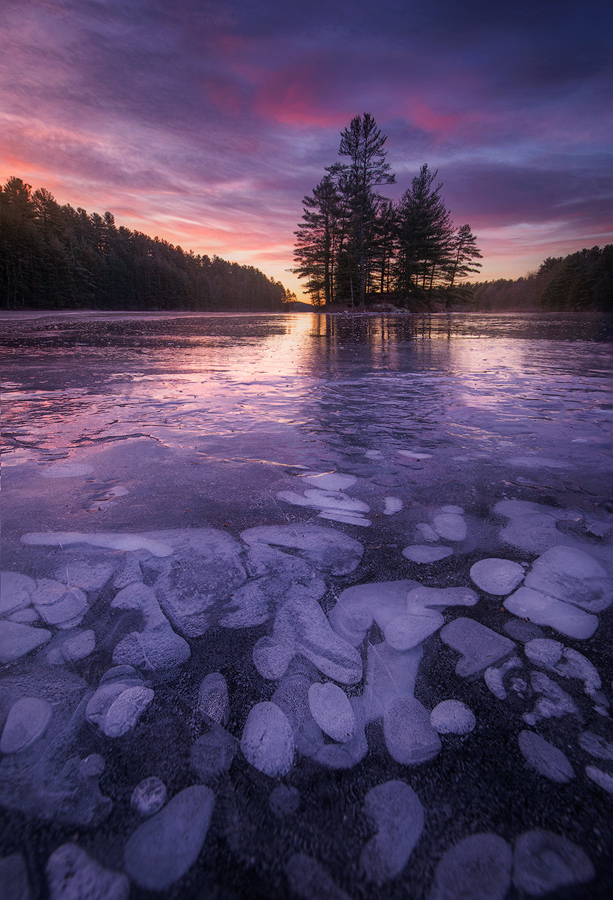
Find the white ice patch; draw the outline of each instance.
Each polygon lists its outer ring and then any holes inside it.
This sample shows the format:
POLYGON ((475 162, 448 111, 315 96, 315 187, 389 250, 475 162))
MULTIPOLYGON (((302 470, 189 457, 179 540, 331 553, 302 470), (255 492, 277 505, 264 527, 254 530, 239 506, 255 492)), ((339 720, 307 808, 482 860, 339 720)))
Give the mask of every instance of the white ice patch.
POLYGON ((522 457, 510 458, 506 460, 509 464, 522 467, 531 468, 570 468, 570 463, 544 457, 532 456, 522 457))
POLYGON ((322 518, 328 520, 341 522, 347 524, 355 525, 363 527, 368 527, 372 524, 371 520, 367 519, 359 514, 349 515, 342 512, 337 512, 333 510, 318 513, 318 518, 322 518))
POLYGON ((229 697, 227 683, 225 677, 220 672, 213 672, 206 675, 200 686, 198 698, 198 709, 201 715, 212 719, 220 725, 227 725, 229 718, 229 697))
POLYGON ((445 505, 440 508, 440 512, 444 514, 463 515, 465 511, 462 507, 455 505, 445 505))
POLYGON ((565 754, 560 750, 552 745, 536 733, 524 730, 519 734, 519 746, 527 764, 543 776, 556 783, 566 783, 576 777, 573 768, 565 754))
POLYGON ((513 657, 497 667, 488 667, 484 673, 484 679, 486 684, 489 689, 498 699, 503 700, 507 698, 507 692, 504 685, 504 677, 509 670, 517 667, 521 667, 521 662, 517 657, 513 657))
POLYGON ((434 708, 430 714, 430 721, 433 728, 440 734, 457 734, 464 735, 473 731, 475 727, 476 721, 474 714, 465 704, 457 700, 449 699, 441 702, 434 708))
POLYGON ((539 625, 546 625, 565 635, 578 639, 586 639, 592 637, 598 626, 598 617, 585 612, 579 608, 528 587, 522 586, 513 594, 504 601, 504 607, 513 614, 521 618, 526 618, 539 625))
POLYGON ((36 582, 31 578, 20 573, 9 571, 2 571, 0 574, 0 616, 6 616, 13 612, 28 607, 31 603, 31 596, 36 588, 36 582))
POLYGON ((357 480, 356 476, 333 472, 315 473, 302 474, 298 476, 310 485, 325 491, 342 491, 354 485, 357 480))
POLYGON ((163 781, 155 776, 151 776, 142 780, 134 789, 131 796, 130 803, 131 807, 140 814, 143 818, 147 818, 155 814, 160 811, 166 801, 167 791, 166 787, 163 781))
POLYGON ((244 727, 240 745, 246 760, 258 770, 271 777, 277 777, 287 774, 292 767, 295 751, 292 730, 288 719, 279 707, 271 702, 260 702, 251 709, 244 727))
POLYGON ((421 564, 428 564, 442 560, 453 554, 453 549, 446 547, 432 547, 424 545, 410 545, 402 550, 402 554, 408 559, 413 562, 421 564))
POLYGON ((418 533, 418 538, 431 542, 436 542, 440 540, 439 536, 429 524, 425 523, 419 523, 415 526, 418 533))
POLYGON ((335 575, 349 574, 357 567, 363 554, 362 544, 337 530, 305 524, 299 525, 254 527, 242 532, 240 537, 248 544, 266 544, 294 549, 302 556, 318 568, 335 575))
POLYGON ((79 588, 69 587, 62 583, 51 579, 38 579, 36 589, 32 595, 32 601, 40 617, 48 624, 54 625, 60 628, 72 627, 79 624, 88 608, 87 596, 79 588))
POLYGON ((462 541, 466 537, 467 529, 464 519, 459 515, 452 513, 442 513, 435 516, 433 520, 433 525, 434 529, 439 536, 445 540, 458 541, 462 541))
POLYGON ((603 738, 591 732, 583 732, 579 738, 579 744, 583 750, 595 758, 609 761, 613 761, 613 742, 608 742, 603 738))
POLYGON ((390 496, 384 497, 385 506, 384 510, 384 514, 389 516, 401 511, 403 507, 403 503, 401 499, 396 497, 390 496))
POLYGON ((379 459, 383 458, 383 454, 381 451, 377 450, 367 450, 369 451, 365 451, 365 456, 370 459, 379 459))
POLYGON ((402 449, 398 450, 398 454, 410 459, 418 461, 432 458, 432 454, 422 451, 412 451, 402 449))
POLYGON ((571 648, 565 648, 560 642, 547 639, 535 639, 525 644, 525 653, 532 662, 567 678, 575 678, 583 680, 586 694, 593 698, 601 687, 601 680, 596 669, 588 659, 577 651, 571 648))
POLYGON ((525 713, 522 718, 527 724, 534 726, 541 718, 560 718, 566 715, 579 713, 572 698, 557 684, 541 672, 532 672, 531 677, 531 684, 534 692, 541 695, 537 700, 531 713, 525 713))
POLYGON ((146 550, 154 556, 159 557, 170 556, 173 551, 172 547, 165 543, 137 534, 125 534, 109 532, 105 533, 46 532, 44 533, 29 533, 22 536, 22 542, 29 545, 48 546, 66 546, 83 543, 95 546, 124 551, 146 550))
POLYGON ((129 666, 118 666, 107 671, 101 680, 98 688, 87 704, 84 717, 93 725, 97 725, 106 736, 113 738, 121 737, 133 729, 154 698, 154 691, 144 685, 133 668, 129 666))
POLYGON ((502 596, 511 593, 521 582, 525 574, 523 567, 519 564, 506 559, 489 558, 478 561, 470 568, 470 576, 474 583, 482 590, 493 595, 502 596))
POLYGON ((325 684, 317 683, 312 684, 308 693, 310 711, 319 727, 330 737, 335 741, 346 743, 351 740, 354 735, 356 726, 355 716, 348 697, 343 690, 331 682, 325 684))

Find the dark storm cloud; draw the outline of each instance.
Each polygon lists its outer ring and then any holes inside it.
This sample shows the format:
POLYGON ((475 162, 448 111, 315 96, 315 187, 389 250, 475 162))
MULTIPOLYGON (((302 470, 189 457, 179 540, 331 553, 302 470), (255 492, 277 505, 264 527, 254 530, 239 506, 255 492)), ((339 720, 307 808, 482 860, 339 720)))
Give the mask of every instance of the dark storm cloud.
POLYGON ((525 223, 570 227, 611 240, 611 199, 604 186, 611 174, 612 14, 609 2, 526 2, 500 5, 480 0, 384 0, 380 3, 339 0, 248 0, 5 0, 0 7, 0 143, 1 175, 18 174, 45 184, 75 204, 130 210, 141 228, 194 244, 214 236, 216 253, 257 262, 256 246, 266 260, 278 253, 277 278, 291 263, 291 246, 302 199, 337 156, 339 132, 355 114, 370 110, 389 137, 387 148, 402 191, 424 161, 440 168, 453 218, 495 230, 525 223))

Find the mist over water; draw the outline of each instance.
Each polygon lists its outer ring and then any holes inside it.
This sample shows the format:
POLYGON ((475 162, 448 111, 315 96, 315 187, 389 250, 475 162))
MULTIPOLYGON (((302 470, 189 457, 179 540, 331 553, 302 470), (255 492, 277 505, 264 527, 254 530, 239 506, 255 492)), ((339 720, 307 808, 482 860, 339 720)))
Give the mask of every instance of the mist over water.
POLYGON ((533 896, 608 897, 611 889, 613 730, 610 718, 613 495, 610 317, 573 315, 342 316, 42 314, 2 318, 2 592, 0 624, 0 876, 38 896, 66 897, 65 874, 70 868, 99 886, 100 896, 411 897, 439 900, 476 878, 479 898, 533 896))

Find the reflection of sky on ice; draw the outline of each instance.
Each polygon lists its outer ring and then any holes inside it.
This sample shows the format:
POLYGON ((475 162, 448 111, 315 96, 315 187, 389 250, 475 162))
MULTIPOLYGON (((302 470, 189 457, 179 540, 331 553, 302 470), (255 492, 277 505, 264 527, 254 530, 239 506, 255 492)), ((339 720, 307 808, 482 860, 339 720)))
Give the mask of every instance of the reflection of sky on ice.
POLYGON ((70 871, 98 887, 100 896, 127 897, 130 882, 145 896, 196 896, 220 886, 255 897, 356 898, 374 890, 441 900, 470 885, 483 900, 566 890, 569 898, 609 896, 613 735, 610 716, 611 566, 611 446, 608 344, 599 339, 600 319, 507 317, 329 317, 304 315, 97 321, 8 323, 3 372, 3 574, 0 619, 0 876, 17 885, 47 883, 54 900, 70 871), (22 822, 34 849, 26 861, 13 822, 22 822))

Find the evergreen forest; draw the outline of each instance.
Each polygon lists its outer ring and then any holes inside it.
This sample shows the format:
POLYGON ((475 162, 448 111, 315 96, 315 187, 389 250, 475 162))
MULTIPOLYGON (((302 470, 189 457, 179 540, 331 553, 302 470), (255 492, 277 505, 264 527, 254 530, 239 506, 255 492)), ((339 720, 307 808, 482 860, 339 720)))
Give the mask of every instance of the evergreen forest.
POLYGON ((34 190, 19 178, 11 177, 0 189, 0 309, 42 309, 91 308, 124 310, 281 311, 287 301, 295 298, 281 283, 270 279, 256 268, 188 252, 163 240, 117 225, 111 212, 88 214, 85 209, 59 204, 45 187, 34 190))
POLYGON ((305 287, 315 305, 344 304, 363 307, 368 302, 386 300, 397 306, 412 309, 426 308, 437 301, 446 306, 469 295, 465 280, 480 269, 481 254, 469 224, 455 227, 441 194, 442 184, 437 182, 437 171, 430 171, 426 163, 396 204, 383 196, 379 189, 396 181, 386 157, 386 140, 370 113, 354 117, 341 136, 339 155, 342 160, 326 167, 323 179, 303 201, 303 217, 296 234, 294 272, 305 281, 305 287))

